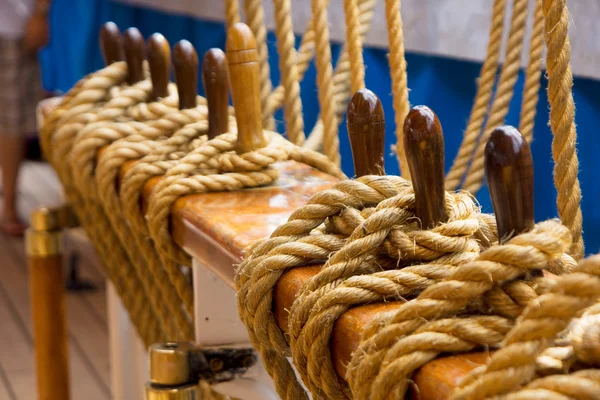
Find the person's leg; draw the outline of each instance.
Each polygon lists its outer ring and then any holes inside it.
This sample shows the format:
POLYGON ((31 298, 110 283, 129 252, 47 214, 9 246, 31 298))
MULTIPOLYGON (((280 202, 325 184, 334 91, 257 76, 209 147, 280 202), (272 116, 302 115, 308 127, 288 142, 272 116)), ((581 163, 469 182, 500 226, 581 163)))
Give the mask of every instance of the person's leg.
POLYGON ((7 233, 15 235, 21 234, 25 228, 18 215, 17 204, 17 181, 19 172, 19 168, 23 158, 24 148, 23 136, 16 134, 6 134, 1 137, 0 150, 0 167, 2 171, 3 201, 3 209, 1 223, 1 229, 7 233))

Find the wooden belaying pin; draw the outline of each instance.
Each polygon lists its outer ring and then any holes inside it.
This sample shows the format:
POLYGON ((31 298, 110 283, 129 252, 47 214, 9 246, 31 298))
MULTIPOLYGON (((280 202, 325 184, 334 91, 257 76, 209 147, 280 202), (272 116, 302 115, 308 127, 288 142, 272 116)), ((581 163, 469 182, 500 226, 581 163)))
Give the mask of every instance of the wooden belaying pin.
POLYGON ((356 92, 350 100, 347 110, 347 128, 351 146, 356 177, 367 175, 384 175, 384 157, 385 123, 384 111, 381 103, 378 97, 370 90, 363 88, 356 92))
POLYGON ((229 66, 231 88, 233 103, 237 120, 238 138, 236 149, 237 153, 243 153, 264 147, 269 143, 263 129, 261 117, 259 64, 256 41, 252 32, 248 26, 243 23, 236 23, 228 32, 226 47, 227 59, 229 66))
POLYGON ((169 43, 161 33, 155 33, 147 40, 147 57, 149 65, 152 84, 152 96, 154 101, 168 96, 168 86, 170 79, 170 63, 171 53, 169 43))
POLYGON ((228 132, 228 113, 229 75, 227 61, 226 57, 223 51, 217 48, 213 48, 206 52, 203 60, 202 71, 202 79, 208 107, 208 138, 211 139, 223 133, 228 132))
POLYGON ((497 127, 492 133, 485 148, 485 169, 488 186, 497 222, 498 236, 501 243, 520 233, 530 230, 534 225, 534 209, 533 163, 529 145, 520 132, 512 126, 497 127))
POLYGON ((404 122, 404 144, 415 194, 416 215, 421 220, 422 228, 427 229, 433 228, 438 224, 447 220, 445 207, 444 168, 444 139, 441 124, 435 113, 427 106, 416 106, 411 109, 404 122))
POLYGON ((144 39, 139 30, 134 27, 130 27, 123 33, 123 41, 125 56, 128 68, 128 72, 127 81, 130 86, 144 79, 143 72, 143 63, 145 56, 145 46, 144 39))
POLYGON ((124 54, 121 34, 117 25, 113 22, 107 22, 102 27, 100 31, 100 44, 105 65, 106 66, 116 62, 124 60, 124 54))
POLYGON ((196 107, 196 103, 198 82, 198 57, 195 49, 189 41, 185 40, 180 40, 174 47, 172 58, 175 73, 175 77, 179 98, 179 109, 188 109, 196 107))

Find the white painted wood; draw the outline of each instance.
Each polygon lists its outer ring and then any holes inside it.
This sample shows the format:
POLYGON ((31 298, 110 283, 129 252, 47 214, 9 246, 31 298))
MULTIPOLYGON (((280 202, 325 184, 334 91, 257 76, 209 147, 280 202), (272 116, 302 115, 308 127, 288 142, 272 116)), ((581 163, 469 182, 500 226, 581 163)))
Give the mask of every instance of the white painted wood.
MULTIPOLYGON (((239 346, 243 345, 251 347, 250 341, 245 327, 239 319, 237 309, 236 295, 233 288, 208 267, 203 265, 194 258, 193 265, 196 331, 196 342, 203 346, 239 346)), ((215 385, 213 389, 224 395, 247 400, 273 400, 278 399, 273 383, 260 361, 257 365, 248 371, 243 378, 215 385)))
POLYGON ((144 385, 149 379, 149 371, 147 367, 147 356, 146 351, 134 328, 124 307, 113 285, 107 281, 108 322, 109 326, 109 343, 111 366, 111 387, 114 400, 135 400, 144 398, 144 385))

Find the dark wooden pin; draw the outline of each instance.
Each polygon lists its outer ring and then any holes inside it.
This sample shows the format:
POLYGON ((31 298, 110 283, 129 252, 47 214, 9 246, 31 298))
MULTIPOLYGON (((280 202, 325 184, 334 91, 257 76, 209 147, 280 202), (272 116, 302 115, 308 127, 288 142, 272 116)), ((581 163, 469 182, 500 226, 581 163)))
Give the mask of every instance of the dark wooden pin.
POLYGON ((155 33, 147 40, 147 57, 148 59, 152 84, 152 96, 155 101, 168 96, 168 86, 170 79, 170 63, 171 53, 169 43, 161 33, 155 33))
POLYGON ((356 92, 350 100, 347 110, 347 128, 352 150, 355 172, 356 177, 367 175, 384 175, 384 157, 385 123, 384 111, 381 103, 378 97, 371 91, 365 88, 356 92))
POLYGON ((106 66, 116 62, 124 60, 124 55, 122 39, 118 26, 113 22, 107 22, 102 27, 100 31, 100 44, 105 65, 106 66))
POLYGON ((143 36, 137 28, 131 27, 124 32, 123 37, 124 50, 128 68, 128 75, 127 80, 130 86, 144 79, 143 68, 143 63, 145 56, 145 45, 143 36))
POLYGON ((227 58, 229 66, 231 88, 233 103, 235 108, 238 131, 238 140, 236 148, 237 153, 243 153, 264 147, 268 144, 268 139, 263 130, 261 113, 260 94, 260 81, 258 55, 255 37, 249 27, 243 23, 236 23, 228 32, 226 47, 227 58))
POLYGON ((429 229, 434 227, 438 224, 447 220, 445 209, 444 164, 444 139, 441 125, 435 113, 429 108, 425 106, 417 106, 412 108, 405 119, 404 128, 404 144, 415 194, 416 215, 421 219, 422 229, 429 229))
POLYGON ((186 40, 182 40, 174 46, 173 57, 172 56, 175 73, 175 78, 179 96, 179 109, 187 109, 196 107, 196 103, 198 82, 198 57, 196 51, 191 43, 186 40))
POLYGON ((490 194, 496 217, 499 238, 502 243, 515 235, 530 230, 534 225, 534 202, 533 163, 529 145, 522 135, 516 128, 509 126, 501 126, 492 132, 485 149, 485 170, 490 194))
POLYGON ((226 57, 223 51, 217 48, 213 48, 206 52, 203 60, 202 71, 202 77, 208 108, 208 138, 211 139, 223 133, 228 132, 228 113, 229 75, 227 61, 226 57))

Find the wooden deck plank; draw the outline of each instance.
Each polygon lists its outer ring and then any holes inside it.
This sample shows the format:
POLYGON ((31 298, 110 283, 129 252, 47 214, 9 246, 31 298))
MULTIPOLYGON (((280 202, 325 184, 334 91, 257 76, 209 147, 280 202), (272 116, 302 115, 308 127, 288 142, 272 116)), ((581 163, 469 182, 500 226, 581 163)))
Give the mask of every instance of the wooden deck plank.
MULTIPOLYGON (((75 324, 82 323, 74 319, 69 319, 69 343, 71 382, 71 390, 74 398, 82 398, 98 400, 109 399, 110 395, 107 391, 107 387, 100 375, 94 368, 89 358, 83 351, 73 332, 75 324)), ((20 258, 18 253, 5 237, 0 237, 0 246, 7 250, 11 262, 6 262, 0 272, 0 280, 5 283, 5 288, 10 300, 17 312, 22 325, 26 327, 28 338, 32 339, 32 324, 30 316, 30 300, 28 291, 27 270, 25 260, 20 258)), ((31 375, 27 380, 25 375, 19 377, 26 381, 26 385, 35 389, 35 376, 32 369, 31 375)), ((107 350, 92 348, 91 352, 102 351, 107 352, 107 350)), ((17 396, 17 398, 27 399, 36 397, 25 397, 17 396)), ((18 387, 11 382, 17 393, 18 387)), ((21 385, 21 380, 17 380, 17 384, 21 385)), ((32 360, 33 354, 28 358, 32 360)))

